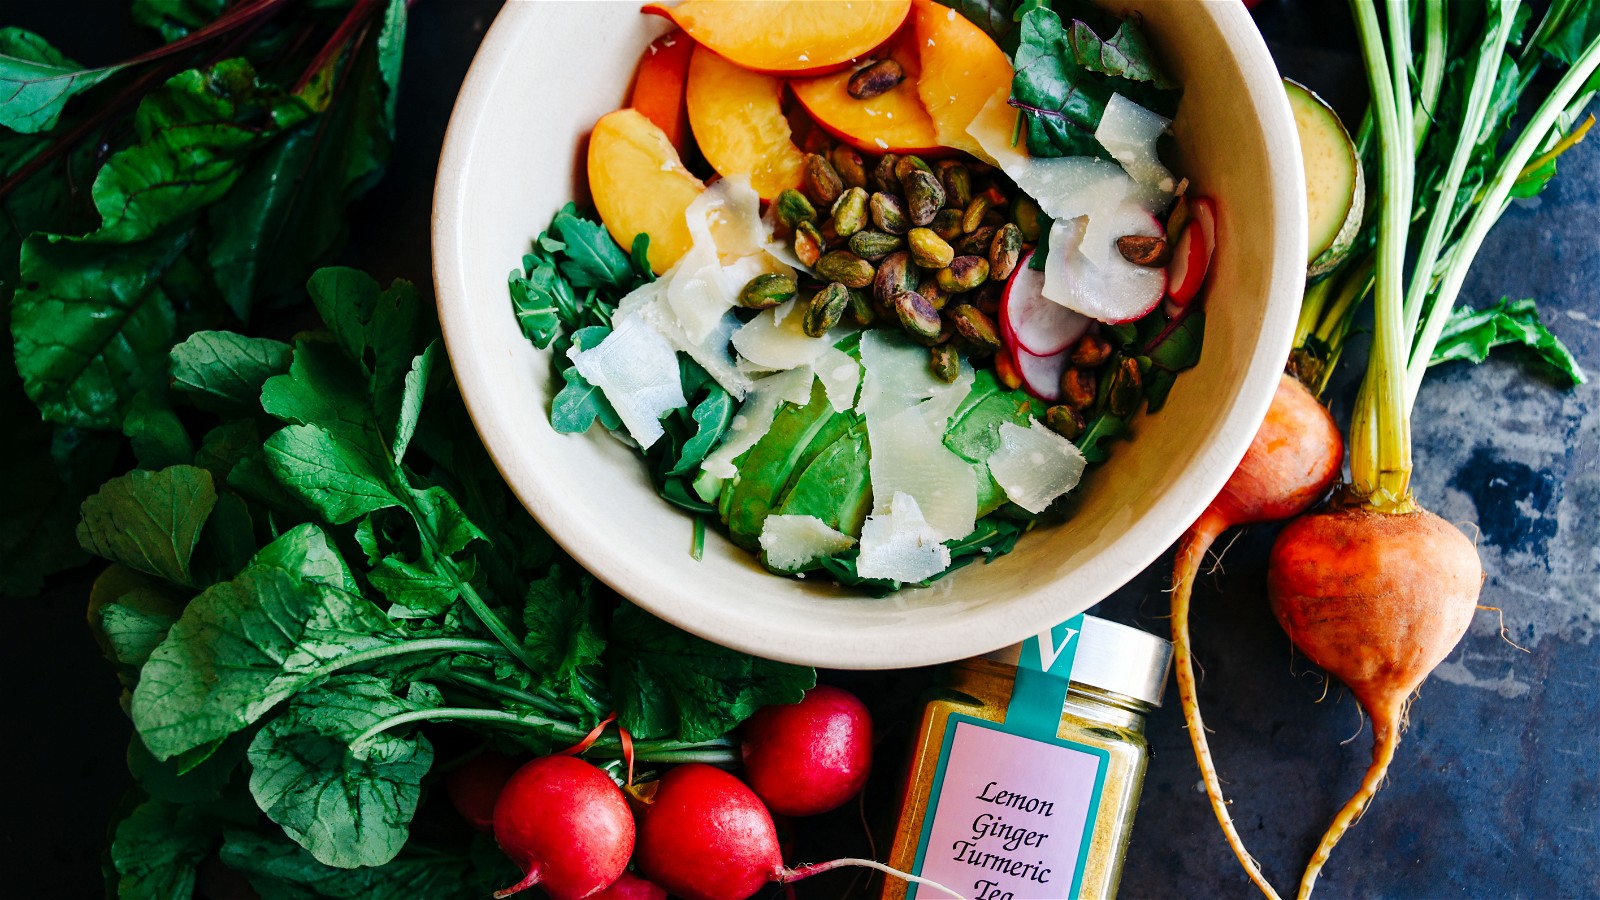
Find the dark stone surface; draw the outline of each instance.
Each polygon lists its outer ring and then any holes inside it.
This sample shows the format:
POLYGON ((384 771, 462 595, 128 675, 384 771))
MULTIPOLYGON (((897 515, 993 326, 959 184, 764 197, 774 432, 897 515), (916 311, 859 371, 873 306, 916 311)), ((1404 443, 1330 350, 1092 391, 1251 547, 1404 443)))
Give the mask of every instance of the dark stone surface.
MULTIPOLYGON (((1600 765, 1600 662, 1593 642, 1600 617, 1600 387, 1561 392, 1507 359, 1474 368, 1454 364, 1433 373, 1416 412, 1417 493, 1426 505, 1471 531, 1476 524, 1487 574, 1482 603, 1503 609, 1507 641, 1495 612, 1481 612, 1460 648, 1423 688, 1385 791, 1337 850, 1319 885, 1320 897, 1600 897, 1600 765)), ((1227 543, 1225 565, 1201 579, 1193 621, 1212 745, 1242 833, 1275 884, 1290 890, 1328 818, 1360 781, 1371 739, 1350 696, 1294 655, 1266 606, 1260 573, 1275 531, 1258 527, 1227 543)), ((122 761, 128 728, 118 709, 116 685, 82 624, 88 575, 57 577, 41 598, 7 601, 0 655, 11 677, 4 739, 0 743, 8 796, 0 830, 0 897, 97 897, 107 829, 127 780, 122 761)), ((498 3, 494 0, 423 0, 413 10, 395 159, 388 178, 359 207, 349 263, 428 284, 427 223, 434 168, 454 92, 498 3)), ((1600 230, 1600 144, 1574 149, 1545 197, 1514 206, 1484 246, 1462 300, 1480 306, 1504 295, 1536 297, 1548 321, 1591 372, 1600 372, 1600 230)), ((1168 705, 1149 722, 1153 759, 1122 885, 1125 897, 1248 897, 1254 892, 1223 843, 1204 798, 1172 690, 1168 705)), ((1354 121, 1364 93, 1344 5, 1316 0, 1272 0, 1256 13, 1285 72, 1312 85, 1354 121)), ((865 806, 880 841, 895 804, 895 782, 928 671, 826 674, 862 694, 879 714, 880 760, 865 806)), ((86 62, 115 59, 148 41, 127 23, 124 0, 5 4, 0 23, 37 29, 86 62)), ((796 830, 790 860, 873 853, 857 809, 845 809, 796 830)), ((1100 614, 1163 633, 1168 559, 1161 561, 1095 610, 1100 614)), ((864 881, 835 873, 804 886, 805 897, 857 896, 864 881)), ((1347 376, 1331 393, 1336 410, 1346 411, 1355 385, 1347 376)))

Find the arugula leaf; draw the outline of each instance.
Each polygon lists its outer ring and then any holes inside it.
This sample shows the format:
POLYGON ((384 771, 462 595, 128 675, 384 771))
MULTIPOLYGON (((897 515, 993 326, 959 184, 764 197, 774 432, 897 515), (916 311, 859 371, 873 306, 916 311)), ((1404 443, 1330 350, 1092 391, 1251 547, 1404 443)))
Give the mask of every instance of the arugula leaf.
POLYGON ((558 697, 579 704, 596 720, 606 712, 604 704, 591 693, 591 685, 602 683, 601 658, 607 644, 600 625, 592 577, 581 572, 575 577, 565 574, 562 565, 552 565, 546 576, 530 583, 524 604, 525 648, 543 686, 549 688, 558 697))
POLYGON ((538 348, 545 349, 562 330, 577 320, 578 303, 571 287, 552 261, 537 255, 530 255, 525 258, 523 274, 513 269, 508 279, 508 286, 516 316, 524 335, 538 348))
POLYGON ((719 386, 713 386, 707 396, 694 409, 692 416, 698 427, 694 435, 684 443, 677 462, 668 472, 668 476, 679 476, 691 473, 698 467, 708 453, 719 444, 723 435, 731 422, 736 406, 732 396, 719 386))
POLYGON ((1106 442, 1130 433, 1127 420, 1108 412, 1104 412, 1089 421, 1081 435, 1074 442, 1089 463, 1102 462, 1109 457, 1109 449, 1104 446, 1106 442))
POLYGON ((216 411, 253 411, 259 409, 262 389, 267 380, 288 370, 291 360, 291 348, 284 342, 223 331, 201 331, 193 334, 171 349, 171 377, 175 389, 193 396, 201 407, 216 411))
POLYGON ((684 741, 701 741, 721 736, 764 705, 798 702, 816 680, 812 669, 756 658, 703 640, 655 618, 632 604, 623 603, 613 615, 605 658, 620 724, 638 739, 672 738, 684 741))
POLYGON ((1143 356, 1148 359, 1148 365, 1142 365, 1144 390, 1148 412, 1155 413, 1163 407, 1179 373, 1198 363, 1202 349, 1205 315, 1198 310, 1185 317, 1145 350, 1143 356))
POLYGON ((569 203, 556 214, 550 230, 564 245, 562 253, 566 260, 560 265, 561 272, 573 287, 581 289, 596 287, 625 288, 634 283, 635 277, 631 259, 612 238, 604 226, 578 216, 575 204, 569 203))
POLYGON ((1455 360, 1479 363, 1485 360, 1494 348, 1503 346, 1524 347, 1549 371, 1572 387, 1585 383, 1588 379, 1580 364, 1558 337, 1543 324, 1533 300, 1525 299, 1513 301, 1503 297, 1497 304, 1482 311, 1459 305, 1452 311, 1430 360, 1429 366, 1455 360))
POLYGON ((193 806, 146 800, 117 825, 111 848, 111 859, 118 876, 117 895, 126 900, 168 900, 190 897, 194 891, 198 867, 215 843, 214 831, 201 810, 193 806))
POLYGON ((91 553, 176 584, 196 587, 190 564, 204 524, 216 503, 216 492, 209 471, 191 466, 175 466, 155 472, 138 470, 110 481, 84 503, 77 532, 79 543, 91 553))
POLYGON ((257 720, 274 706, 352 659, 353 655, 394 646, 402 637, 389 619, 368 601, 271 566, 253 565, 232 580, 215 585, 195 598, 144 666, 130 708, 135 727, 151 751, 161 760, 225 737, 257 720))
POLYGON ((118 67, 87 69, 69 60, 40 36, 19 28, 0 28, 0 125, 17 132, 30 134, 49 130, 54 127, 70 99, 102 82, 116 72, 118 67))
POLYGON ((487 865, 474 856, 427 847, 413 839, 399 856, 383 866, 342 869, 324 865, 300 846, 282 839, 240 830, 226 831, 220 853, 222 863, 243 874, 263 900, 418 900, 476 900, 507 884, 514 883, 519 876, 497 848, 488 848, 487 865))
MULTIPOLYGON (((569 365, 560 373, 566 384, 553 398, 550 417, 552 426, 558 433, 584 433, 597 421, 608 430, 618 430, 622 425, 620 418, 602 392, 590 383, 578 372, 576 366, 569 365)), ((571 336, 572 343, 581 351, 591 349, 612 332, 609 326, 591 326, 575 331, 571 336)))
POLYGON ((393 715, 421 708, 413 698, 396 697, 385 680, 367 675, 341 675, 295 696, 282 716, 267 724, 253 739, 247 754, 251 768, 249 788, 260 809, 319 862, 341 868, 382 865, 393 860, 405 844, 421 793, 420 782, 433 763, 433 751, 426 737, 386 731, 353 746, 351 742, 366 729, 393 715))

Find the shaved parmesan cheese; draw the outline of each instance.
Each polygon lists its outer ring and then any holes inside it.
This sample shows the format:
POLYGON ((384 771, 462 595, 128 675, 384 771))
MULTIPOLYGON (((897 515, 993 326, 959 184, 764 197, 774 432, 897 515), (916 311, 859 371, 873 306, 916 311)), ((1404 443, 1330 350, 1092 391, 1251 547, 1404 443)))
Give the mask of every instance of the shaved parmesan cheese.
POLYGON ((971 532, 976 516, 976 478, 971 466, 943 444, 943 434, 950 417, 970 391, 975 376, 968 365, 954 384, 946 385, 933 377, 927 364, 927 352, 902 334, 880 330, 869 330, 861 336, 861 356, 866 375, 857 408, 866 419, 870 448, 869 472, 875 501, 874 513, 883 514, 897 493, 904 493, 916 501, 920 514, 940 540, 963 536, 971 532))
POLYGON ((1135 203, 1129 201, 1120 206, 1113 216, 1102 219, 1112 226, 1093 233, 1083 218, 1059 222, 1051 229, 1049 253, 1046 258, 1042 293, 1045 298, 1088 317, 1111 323, 1130 321, 1143 315, 1159 303, 1166 286, 1166 275, 1163 269, 1135 265, 1113 251, 1116 235, 1160 236, 1163 232, 1162 225, 1135 203), (1103 265, 1095 265, 1087 251, 1091 242, 1099 242, 1107 258, 1103 265))
POLYGON ((580 374, 603 393, 614 408, 633 439, 644 449, 664 434, 659 419, 670 411, 686 405, 675 351, 665 338, 641 318, 636 316, 616 324, 614 330, 591 350, 581 352, 575 344, 567 353, 580 374))
POLYGON ((702 470, 714 478, 731 478, 738 472, 732 462, 757 443, 770 429, 780 402, 803 404, 809 401, 815 376, 808 366, 764 377, 753 383, 743 404, 731 420, 724 440, 702 463, 702 470))
POLYGON ((811 364, 817 377, 822 383, 830 404, 835 412, 843 412, 853 408, 861 379, 861 365, 847 353, 831 346, 811 364))
POLYGON ((1005 492, 1008 499, 1032 513, 1039 513, 1078 484, 1086 465, 1085 458, 1074 444, 1047 428, 1035 418, 1026 429, 1011 422, 1003 422, 999 427, 1000 446, 987 458, 990 473, 1005 492))
POLYGON ((761 251, 769 240, 770 229, 761 219, 759 195, 751 186, 748 176, 737 175, 719 179, 693 200, 685 211, 692 242, 714 247, 725 263, 761 251))
POLYGON ((808 365, 833 346, 836 338, 826 335, 816 338, 806 335, 803 329, 804 315, 790 314, 800 300, 794 299, 773 309, 763 311, 747 322, 734 333, 732 340, 734 348, 749 364, 746 369, 772 371, 785 370, 808 365))
POLYGON ((1022 190, 1037 201, 1043 211, 1056 220, 1088 216, 1092 219, 1120 204, 1133 186, 1133 179, 1116 163, 1092 157, 1034 158, 1027 156, 1024 143, 1010 144, 1016 113, 1006 103, 1006 94, 998 91, 967 130, 1022 190))
MULTIPOLYGON (((661 298, 636 306, 633 312, 653 327, 678 350, 688 355, 736 400, 744 399, 752 383, 751 377, 736 366, 730 346, 731 337, 742 322, 729 310, 701 342, 691 342, 661 298)), ((614 320, 625 316, 621 305, 614 320)))
POLYGON ((867 416, 879 414, 891 416, 906 408, 921 404, 930 427, 942 432, 945 423, 969 392, 976 375, 965 361, 957 380, 949 385, 932 376, 928 365, 926 348, 912 342, 902 334, 873 328, 862 334, 860 354, 865 374, 856 410, 867 416))
POLYGON ((940 540, 962 537, 973 530, 977 513, 977 485, 975 473, 970 464, 945 446, 942 439, 943 427, 931 428, 920 410, 914 407, 889 417, 869 414, 866 419, 870 450, 869 471, 874 497, 874 513, 883 513, 896 494, 906 494, 913 498, 932 533, 940 540))
POLYGON ((773 570, 792 573, 803 570, 819 558, 836 554, 855 546, 855 539, 832 528, 815 516, 774 514, 766 517, 759 540, 765 555, 765 564, 773 570))
POLYGON ((730 294, 723 279, 721 264, 714 244, 697 240, 667 275, 666 299, 671 310, 691 343, 700 343, 735 304, 737 298, 730 294))
POLYGON ((884 579, 905 583, 919 582, 939 573, 950 565, 950 553, 924 519, 915 499, 908 494, 900 493, 893 496, 886 509, 876 512, 865 520, 860 544, 861 550, 856 564, 857 574, 864 578, 884 579))
POLYGON ((1165 209, 1176 186, 1172 173, 1161 163, 1157 151, 1157 140, 1168 128, 1170 120, 1157 114, 1115 92, 1108 102, 1095 133, 1096 138, 1133 179, 1136 185, 1130 196, 1155 215, 1165 209))

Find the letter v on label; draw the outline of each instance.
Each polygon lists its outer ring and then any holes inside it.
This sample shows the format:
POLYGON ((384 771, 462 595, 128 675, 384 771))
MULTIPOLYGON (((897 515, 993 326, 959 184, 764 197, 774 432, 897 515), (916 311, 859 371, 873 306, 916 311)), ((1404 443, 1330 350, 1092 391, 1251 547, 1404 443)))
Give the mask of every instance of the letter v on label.
POLYGON ((1038 634, 1041 669, 1046 672, 1050 672, 1063 653, 1071 646, 1074 639, 1079 633, 1079 629, 1066 627, 1060 643, 1056 643, 1052 634, 1055 629, 1049 629, 1038 634))

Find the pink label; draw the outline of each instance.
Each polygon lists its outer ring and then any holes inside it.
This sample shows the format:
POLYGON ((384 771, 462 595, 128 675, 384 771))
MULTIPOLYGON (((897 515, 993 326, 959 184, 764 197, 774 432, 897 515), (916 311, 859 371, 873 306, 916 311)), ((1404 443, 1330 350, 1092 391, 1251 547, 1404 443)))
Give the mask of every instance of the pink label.
MULTIPOLYGON (((1098 804, 1105 755, 1095 748, 1040 741, 1011 734, 991 724, 956 715, 930 800, 931 820, 926 826, 919 855, 919 873, 973 900, 1060 900, 1077 895, 1090 832, 1091 817, 1098 804)), ((937 891, 920 890, 918 897, 934 897, 937 891)))

